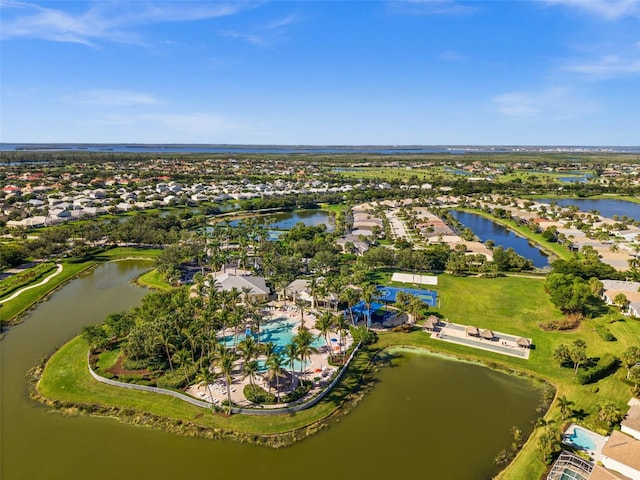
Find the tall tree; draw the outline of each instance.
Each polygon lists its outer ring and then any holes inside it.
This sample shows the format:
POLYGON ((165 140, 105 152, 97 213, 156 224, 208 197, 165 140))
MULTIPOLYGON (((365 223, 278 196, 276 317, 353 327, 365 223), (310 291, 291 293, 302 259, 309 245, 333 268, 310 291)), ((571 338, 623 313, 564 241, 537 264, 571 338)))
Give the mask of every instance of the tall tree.
POLYGON ((224 349, 221 353, 217 360, 217 364, 220 370, 221 375, 225 378, 227 395, 228 405, 228 414, 231 415, 232 406, 231 393, 232 374, 235 362, 237 358, 236 354, 230 349, 224 349))
POLYGON ((562 422, 572 411, 571 406, 575 403, 567 399, 565 395, 563 395, 557 398, 556 403, 560 410, 562 422))

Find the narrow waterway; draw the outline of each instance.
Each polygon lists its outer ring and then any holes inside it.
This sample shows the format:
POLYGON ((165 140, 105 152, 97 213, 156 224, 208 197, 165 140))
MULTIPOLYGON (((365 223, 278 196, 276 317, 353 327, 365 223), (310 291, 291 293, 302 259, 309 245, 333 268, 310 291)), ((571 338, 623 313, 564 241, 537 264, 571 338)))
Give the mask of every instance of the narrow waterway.
POLYGON ((39 307, 21 324, 11 329, 0 345, 1 401, 1 429, 0 476, 3 480, 46 479, 186 479, 209 478, 241 479, 250 478, 274 479, 375 478, 413 478, 417 472, 426 478, 487 479, 497 472, 492 460, 498 452, 510 444, 509 429, 515 425, 529 433, 540 394, 529 382, 478 366, 433 356, 402 352, 378 373, 376 387, 351 414, 333 423, 329 429, 289 448, 278 450, 226 441, 211 441, 176 436, 156 430, 123 424, 110 418, 66 417, 52 412, 27 398, 25 373, 39 360, 79 332, 83 325, 101 322, 108 313, 127 309, 139 303, 146 291, 131 284, 130 280, 148 268, 148 262, 128 261, 107 264, 66 286, 39 307))
POLYGON ((541 198, 536 201, 547 203, 555 202, 558 205, 566 207, 572 205, 574 205, 582 211, 586 213, 596 210, 604 217, 611 218, 615 215, 619 217, 626 216, 640 221, 640 204, 624 200, 600 198, 602 199, 574 198, 567 198, 553 199, 541 198))
POLYGON ((531 243, 525 238, 517 235, 507 228, 491 220, 475 214, 453 210, 449 212, 467 228, 471 229, 478 238, 483 242, 491 239, 497 245, 501 246, 505 249, 509 248, 513 248, 515 252, 524 257, 533 261, 534 266, 538 268, 543 268, 549 265, 549 258, 541 249, 531 243))

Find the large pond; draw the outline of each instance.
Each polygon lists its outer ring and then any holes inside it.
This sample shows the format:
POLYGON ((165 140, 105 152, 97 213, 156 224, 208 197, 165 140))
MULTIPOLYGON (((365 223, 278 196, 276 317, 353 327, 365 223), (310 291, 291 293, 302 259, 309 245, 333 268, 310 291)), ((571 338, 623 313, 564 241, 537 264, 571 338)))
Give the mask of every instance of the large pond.
POLYGON ((529 243, 527 239, 519 236, 505 227, 491 220, 475 214, 453 210, 449 212, 467 228, 471 229, 480 240, 484 242, 491 240, 497 245, 501 246, 506 249, 513 248, 515 252, 524 257, 533 261, 534 266, 538 268, 543 268, 549 265, 549 258, 541 249, 529 243))
MULTIPOLYGON (((300 211, 283 212, 257 217, 258 221, 266 224, 270 229, 277 230, 289 230, 298 223, 302 223, 307 226, 312 226, 325 225, 328 232, 335 230, 335 225, 330 222, 330 216, 328 212, 321 210, 298 210, 300 211)), ((235 220, 229 223, 235 227, 241 220, 235 220)))
POLYGON ((541 202, 548 203, 554 202, 558 205, 566 207, 574 204, 580 211, 587 212, 597 210, 602 216, 611 218, 615 215, 621 217, 625 215, 636 220, 640 220, 640 204, 628 201, 616 199, 598 199, 576 198, 565 198, 555 199, 541 198, 536 200, 541 202))
POLYGON ((414 478, 419 471, 424 478, 487 479, 498 471, 492 462, 495 455, 510 444, 509 428, 516 426, 530 433, 540 393, 527 381, 478 366, 433 356, 401 353, 392 361, 394 368, 386 367, 379 371, 375 388, 352 413, 319 434, 289 448, 278 450, 226 441, 213 441, 176 436, 156 430, 123 424, 110 418, 70 417, 50 413, 47 409, 27 398, 25 373, 42 358, 72 337, 86 324, 99 322, 110 312, 127 309, 137 304, 147 292, 128 282, 150 265, 138 260, 101 265, 95 272, 72 282, 41 305, 21 324, 11 329, 0 344, 1 426, 0 477, 4 480, 56 480, 132 478, 178 479, 193 478, 263 479, 390 478, 414 478))

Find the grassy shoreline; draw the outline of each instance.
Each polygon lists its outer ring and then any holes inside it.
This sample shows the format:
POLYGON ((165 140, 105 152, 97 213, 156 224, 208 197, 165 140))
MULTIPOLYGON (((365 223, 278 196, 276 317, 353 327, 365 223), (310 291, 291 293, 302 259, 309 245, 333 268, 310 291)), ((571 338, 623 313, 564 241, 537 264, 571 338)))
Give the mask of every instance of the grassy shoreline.
MULTIPOLYGON (((0 311, 3 321, 3 328, 18 324, 36 305, 46 300, 54 293, 72 280, 105 262, 132 259, 152 260, 160 251, 155 249, 145 250, 117 247, 101 253, 95 257, 81 262, 66 260, 60 262, 63 266, 62 272, 52 278, 46 284, 25 291, 14 299, 4 303, 0 311)), ((28 284, 24 284, 21 288, 38 283, 39 278, 35 278, 28 284)))
POLYGON ((546 241, 541 234, 533 233, 527 228, 517 224, 515 221, 511 220, 498 218, 481 210, 465 208, 461 208, 457 210, 478 215, 482 217, 504 226, 518 235, 530 241, 543 249, 546 253, 557 257, 561 259, 569 259, 571 256, 571 252, 559 244, 546 241))
POLYGON ((372 358, 367 352, 358 356, 348 370, 343 381, 326 398, 315 407, 293 414, 271 416, 227 415, 209 411, 172 397, 134 390, 123 389, 98 382, 91 377, 85 361, 89 345, 79 336, 71 340, 52 355, 46 364, 39 366, 30 376, 31 383, 30 392, 31 397, 59 411, 69 414, 91 414, 99 416, 115 416, 127 423, 139 423, 131 419, 144 419, 144 424, 179 434, 209 438, 232 438, 239 441, 266 445, 277 448, 289 445, 325 428, 328 422, 356 405, 370 386, 367 378, 372 358))
MULTIPOLYGON (((624 382, 624 368, 592 385, 577 385, 572 369, 560 368, 553 359, 552 352, 562 343, 569 344, 578 338, 586 341, 588 357, 597 357, 609 352, 619 356, 624 349, 640 343, 640 321, 622 318, 616 309, 609 308, 598 317, 585 320, 573 331, 553 332, 542 331, 538 326, 543 321, 560 317, 561 313, 551 304, 540 280, 524 277, 505 277, 486 279, 440 274, 437 288, 441 303, 433 313, 457 323, 468 324, 534 339, 535 348, 529 361, 438 340, 421 331, 409 333, 381 333, 371 352, 377 352, 390 348, 405 347, 421 349, 465 361, 479 362, 490 368, 541 380, 553 386, 557 395, 564 395, 574 403, 574 409, 582 413, 582 424, 595 429, 600 428, 595 418, 598 406, 605 401, 613 401, 622 409, 630 396, 630 386, 624 382), (614 342, 604 341, 595 331, 600 325, 608 328, 618 340, 614 342)), ((65 413, 117 416, 126 422, 153 426, 176 433, 207 438, 227 438, 279 447, 288 445, 322 429, 334 418, 349 411, 368 390, 367 376, 372 364, 373 353, 368 358, 358 357, 353 370, 327 399, 311 409, 292 415, 266 417, 214 415, 176 399, 143 392, 128 391, 99 383, 91 378, 86 367, 87 346, 81 338, 76 338, 53 355, 44 370, 35 395, 40 400, 65 413)), ((537 451, 539 429, 534 431, 514 460, 497 478, 503 479, 540 478, 546 468, 537 451)), ((545 419, 562 426, 559 409, 554 405, 545 415, 545 419)))

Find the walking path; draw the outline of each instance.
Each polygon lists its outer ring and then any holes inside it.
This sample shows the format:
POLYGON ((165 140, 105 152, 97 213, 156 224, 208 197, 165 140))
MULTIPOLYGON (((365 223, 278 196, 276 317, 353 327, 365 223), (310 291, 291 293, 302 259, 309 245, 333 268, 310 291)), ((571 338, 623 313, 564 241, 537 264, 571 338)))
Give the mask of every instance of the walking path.
POLYGON ((62 264, 57 264, 57 270, 37 284, 31 285, 20 289, 7 298, 0 300, 0 305, 6 302, 14 299, 25 291, 41 286, 45 284, 52 278, 56 276, 62 272, 63 268, 62 264))

